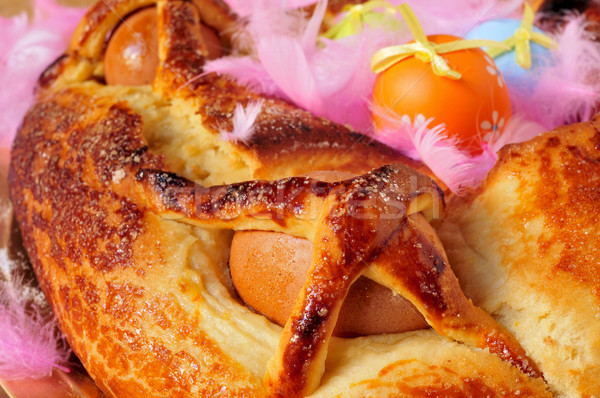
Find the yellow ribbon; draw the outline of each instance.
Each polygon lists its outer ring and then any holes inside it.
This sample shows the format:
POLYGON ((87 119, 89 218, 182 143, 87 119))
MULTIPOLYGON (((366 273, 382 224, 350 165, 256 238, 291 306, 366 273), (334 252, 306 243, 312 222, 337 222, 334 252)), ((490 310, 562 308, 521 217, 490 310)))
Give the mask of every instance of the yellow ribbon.
POLYGON ((396 13, 396 9, 387 1, 381 0, 372 0, 362 4, 352 5, 347 5, 341 10, 347 13, 340 21, 322 35, 327 38, 336 40, 360 32, 363 28, 367 16, 371 14, 385 14, 392 15, 396 13))
POLYGON ((546 48, 554 48, 558 45, 554 40, 549 37, 538 32, 533 32, 533 24, 535 16, 533 9, 528 3, 524 3, 524 9, 523 18, 520 26, 511 37, 503 41, 508 47, 508 49, 489 48, 485 51, 494 58, 495 58, 515 48, 516 61, 523 69, 530 69, 532 61, 530 43, 532 41, 546 48))
POLYGON ((460 79, 461 75, 458 71, 452 70, 445 60, 439 54, 449 53, 467 49, 482 47, 502 48, 507 50, 507 44, 489 40, 458 40, 439 44, 429 41, 413 11, 407 4, 398 5, 398 10, 406 22, 409 29, 415 38, 415 42, 401 45, 387 47, 380 50, 373 56, 371 63, 371 69, 376 73, 381 73, 396 63, 413 56, 422 61, 427 63, 431 63, 433 72, 437 75, 454 79, 460 79))

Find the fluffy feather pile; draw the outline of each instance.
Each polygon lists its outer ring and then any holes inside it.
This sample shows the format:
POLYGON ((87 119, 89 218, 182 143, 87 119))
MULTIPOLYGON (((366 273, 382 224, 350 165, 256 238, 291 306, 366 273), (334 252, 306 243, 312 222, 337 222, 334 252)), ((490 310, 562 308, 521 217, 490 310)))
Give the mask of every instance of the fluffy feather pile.
MULTIPOLYGON (((240 15, 247 15, 246 23, 238 35, 237 48, 245 49, 247 54, 238 54, 209 62, 205 67, 206 72, 224 73, 233 77, 239 82, 248 85, 260 93, 285 99, 315 114, 364 132, 371 128, 371 113, 369 107, 369 99, 376 76, 370 70, 370 60, 378 49, 407 39, 409 32, 405 29, 399 31, 385 32, 375 29, 366 29, 359 35, 349 36, 340 40, 331 40, 319 37, 328 2, 318 1, 311 17, 307 19, 304 11, 294 9, 298 2, 284 2, 260 0, 244 3, 253 10, 241 8, 240 15)), ((240 9, 236 1, 229 1, 234 11, 240 9)), ((302 3, 315 3, 314 0, 302 3)))
MULTIPOLYGON (((505 144, 524 141, 557 126, 591 118, 600 101, 600 47, 585 29, 585 19, 581 16, 571 15, 564 20, 562 28, 552 36, 558 44, 547 67, 539 71, 538 81, 533 93, 507 81, 513 106, 513 116, 498 139, 483 146, 483 154, 474 156, 461 152, 454 141, 448 138, 444 126, 433 119, 417 118, 411 121, 404 115, 391 116, 396 122, 394 131, 377 129, 372 122, 371 94, 375 78, 370 69, 371 58, 378 49, 412 40, 410 33, 399 20, 399 29, 390 30, 385 26, 371 26, 366 24, 359 33, 332 41, 319 35, 319 29, 324 19, 327 2, 312 0, 283 2, 264 0, 249 2, 227 0, 235 11, 246 19, 238 35, 242 52, 207 63, 206 71, 225 74, 261 93, 285 99, 313 113, 350 127, 399 150, 411 157, 423 161, 455 192, 477 185, 497 160, 497 151, 505 144), (316 2, 312 16, 307 18, 304 11, 296 8, 316 2)), ((409 2, 427 34, 442 33, 464 36, 479 23, 496 18, 521 19, 523 0, 458 0, 447 2, 428 0, 410 1, 390 0, 391 5, 409 2)))
POLYGON ((523 92, 517 87, 509 87, 515 106, 527 117, 549 129, 583 120, 590 120, 598 110, 597 104, 600 100, 600 46, 591 33, 586 30, 586 21, 583 15, 570 14, 564 18, 564 25, 561 31, 553 36, 559 45, 552 53, 552 61, 549 66, 540 72, 539 81, 533 93, 523 92))
POLYGON ((10 18, 0 17, 0 79, 0 140, 0 147, 6 147, 10 145, 23 116, 32 103, 34 96, 34 88, 38 78, 45 68, 64 52, 74 28, 81 19, 85 11, 81 9, 59 6, 52 0, 35 0, 31 6, 35 12, 30 21, 26 13, 10 18))
POLYGON ((0 249, 0 331, 0 379, 8 380, 41 377, 49 375, 55 367, 65 371, 70 371, 63 366, 68 360, 70 351, 57 327, 56 321, 48 307, 40 290, 32 285, 33 281, 26 281, 20 271, 22 267, 16 262, 9 259, 6 249, 0 249))

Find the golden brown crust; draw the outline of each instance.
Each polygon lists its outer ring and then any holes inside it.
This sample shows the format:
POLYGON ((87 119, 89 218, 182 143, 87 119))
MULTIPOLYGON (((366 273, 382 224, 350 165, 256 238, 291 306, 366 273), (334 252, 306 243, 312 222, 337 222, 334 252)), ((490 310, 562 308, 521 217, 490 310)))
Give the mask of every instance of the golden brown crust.
POLYGON ((13 147, 10 180, 11 194, 22 230, 26 247, 43 290, 48 298, 72 347, 101 388, 115 396, 126 396, 143 391, 161 396, 160 391, 186 392, 200 389, 201 395, 213 396, 226 384, 233 395, 260 395, 260 385, 248 383, 251 378, 195 326, 197 321, 181 309, 172 291, 150 291, 145 282, 156 269, 165 266, 165 239, 160 237, 162 231, 127 180, 139 166, 165 167, 160 159, 148 153, 141 136, 141 119, 125 105, 101 100, 95 102, 74 93, 63 94, 36 105, 28 114, 13 147), (167 346, 164 341, 139 332, 144 326, 165 330, 177 325, 171 332, 179 339, 185 339, 194 349, 185 348, 175 344, 167 346), (145 374, 143 382, 133 377, 137 374, 145 374))
POLYGON ((176 278, 169 282, 164 281, 174 265, 169 256, 175 247, 166 224, 156 219, 146 206, 146 201, 134 178, 141 167, 165 168, 163 160, 149 153, 142 136, 142 120, 124 103, 115 103, 109 97, 89 97, 76 88, 48 96, 28 113, 12 152, 11 192, 23 231, 26 246, 42 285, 74 349, 99 385, 115 397, 137 392, 149 395, 173 391, 204 390, 207 397, 226 385, 232 396, 250 393, 253 397, 262 394, 261 384, 230 357, 222 352, 197 324, 198 320, 178 305, 182 292, 176 278), (148 331, 173 332, 177 345, 169 338, 159 338, 148 331), (188 374, 189 384, 176 382, 169 378, 176 373, 188 374), (199 365, 198 358, 203 358, 204 365, 199 365))
POLYGON ((540 366, 553 390, 569 396, 592 396, 600 394, 600 310, 600 248, 598 239, 600 206, 598 184, 600 180, 600 119, 559 128, 525 143, 511 145, 501 150, 499 160, 477 192, 463 198, 456 198, 450 202, 448 217, 438 230, 467 295, 488 312, 498 313, 503 323, 521 342, 540 366))
POLYGON ((308 238, 314 242, 312 262, 307 278, 281 336, 278 353, 271 361, 265 377, 266 385, 279 396, 291 397, 304 396, 317 388, 323 373, 327 348, 343 302, 351 285, 363 272, 407 299, 421 312, 429 324, 440 334, 488 350, 532 377, 540 377, 541 373, 516 340, 486 313, 475 307, 464 296, 448 264, 444 250, 427 221, 418 211, 418 203, 428 198, 426 207, 440 210, 442 193, 432 180, 404 165, 392 164, 372 171, 362 176, 342 181, 329 183, 306 177, 296 177, 273 181, 251 181, 223 186, 203 187, 170 173, 142 169, 136 176, 147 192, 148 201, 158 214, 196 225, 244 230, 279 230, 294 235, 308 238))

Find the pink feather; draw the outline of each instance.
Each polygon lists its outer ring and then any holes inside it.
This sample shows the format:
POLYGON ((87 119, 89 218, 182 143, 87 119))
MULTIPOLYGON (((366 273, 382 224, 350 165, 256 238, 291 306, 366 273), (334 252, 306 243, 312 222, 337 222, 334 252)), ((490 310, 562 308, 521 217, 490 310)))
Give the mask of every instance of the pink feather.
POLYGON ((285 99, 315 114, 366 133, 371 129, 371 116, 368 104, 375 78, 370 69, 370 61, 374 53, 382 47, 404 41, 408 38, 405 31, 397 32, 386 32, 376 28, 367 27, 361 33, 336 41, 321 39, 319 47, 317 39, 318 30, 326 10, 326 1, 319 1, 311 18, 307 21, 303 12, 293 12, 285 8, 256 10, 249 18, 245 31, 254 47, 249 56, 234 56, 208 62, 204 71, 226 74, 260 93, 285 99), (279 20, 274 26, 270 24, 270 20, 279 20))
POLYGON ((555 38, 558 43, 558 48, 552 52, 553 59, 549 66, 540 71, 539 81, 533 93, 521 93, 518 87, 509 87, 514 106, 517 111, 523 113, 530 119, 550 129, 563 125, 591 119, 599 109, 600 99, 600 45, 594 41, 592 35, 585 30, 585 20, 583 16, 571 16, 567 18, 564 28, 555 38))
POLYGON ((507 122, 502 133, 498 135, 496 139, 488 143, 487 146, 488 150, 493 153, 497 153, 503 147, 509 144, 524 142, 534 138, 547 130, 544 126, 526 118, 526 116, 522 114, 515 114, 507 122))
POLYGON ((327 106, 320 115, 341 124, 348 125, 360 132, 367 134, 372 130, 372 117, 370 107, 370 101, 376 76, 370 69, 370 62, 373 55, 381 48, 406 40, 406 31, 385 32, 367 27, 360 34, 352 35, 336 41, 322 40, 325 46, 322 50, 318 52, 313 61, 316 77, 321 88, 325 93, 327 106))
POLYGON ((228 141, 246 141, 250 138, 254 131, 254 124, 261 110, 264 100, 252 102, 245 107, 239 103, 236 106, 232 120, 232 125, 233 129, 231 131, 223 130, 220 131, 221 139, 228 141))
POLYGON ((522 10, 523 0, 456 0, 450 1, 428 0, 392 0, 392 4, 408 3, 414 11, 427 34, 436 34, 443 33, 463 37, 468 33, 471 28, 484 21, 497 18, 520 17, 522 10))
POLYGON ((470 157, 457 148, 454 141, 446 136, 445 125, 438 125, 432 128, 427 127, 433 120, 432 118, 421 123, 417 123, 407 126, 408 133, 417 153, 422 160, 431 170, 435 175, 447 185, 450 190, 456 193, 461 193, 466 187, 473 186, 475 182, 473 180, 470 172, 475 166, 470 157))
POLYGON ((2 89, 0 93, 0 146, 9 146, 13 138, 25 112, 33 101, 33 90, 39 76, 46 67, 65 51, 71 34, 84 13, 84 9, 76 9, 59 6, 50 0, 36 0, 32 8, 35 12, 32 21, 28 23, 27 16, 22 14, 12 18, 6 18, 0 17, 0 61, 0 85, 2 89))
POLYGON ((371 136, 377 140, 400 151, 411 158, 423 161, 439 179, 445 183, 453 192, 458 193, 462 192, 464 188, 475 185, 471 171, 476 166, 471 157, 457 148, 456 141, 447 136, 444 124, 439 124, 432 127, 428 127, 435 120, 431 118, 427 119, 422 115, 417 115, 413 121, 406 115, 400 116, 391 111, 386 112, 376 107, 374 110, 378 116, 384 120, 382 124, 386 127, 376 130, 371 136))
POLYGON ((282 98, 286 97, 284 90, 278 85, 269 71, 274 72, 276 80, 288 73, 287 77, 294 76, 286 70, 288 64, 281 65, 286 60, 283 54, 287 57, 293 57, 293 61, 288 63, 299 71, 306 70, 306 66, 295 66, 296 62, 302 62, 306 65, 306 54, 302 46, 301 39, 308 23, 303 12, 290 10, 279 1, 259 0, 250 2, 233 0, 227 1, 237 13, 245 18, 245 22, 238 33, 235 49, 242 49, 242 52, 249 52, 249 55, 236 55, 207 62, 204 68, 205 72, 224 73, 234 78, 240 83, 245 84, 263 94, 272 95, 282 98), (261 55, 265 61, 276 63, 266 65, 259 59, 261 55), (275 45, 279 48, 270 48, 275 45))
POLYGON ((224 57, 207 62, 204 68, 204 73, 216 73, 228 75, 232 77, 239 83, 247 86, 251 89, 263 94, 270 96, 276 96, 281 97, 283 94, 261 63, 247 55, 242 57, 224 57))
POLYGON ((231 9, 240 17, 245 18, 253 14, 256 10, 261 9, 277 8, 296 9, 309 6, 317 2, 319 0, 288 0, 284 1, 278 0, 254 0, 250 1, 246 0, 224 0, 231 9))
POLYGON ((373 138, 391 147, 416 160, 423 161, 439 179, 445 183, 454 193, 462 193, 465 189, 474 187, 482 181, 496 162, 498 157, 497 152, 505 145, 527 141, 542 133, 546 129, 539 124, 526 119, 523 115, 514 115, 507 123, 502 133, 494 140, 482 145, 484 150, 482 154, 473 156, 462 151, 458 148, 454 139, 448 137, 443 124, 439 124, 432 127, 428 127, 434 122, 433 118, 426 119, 423 115, 417 115, 413 121, 408 115, 398 115, 391 111, 386 111, 373 105, 373 111, 378 119, 382 120, 383 128, 376 128, 374 132, 370 134, 373 138))
POLYGON ((314 113, 320 114, 324 103, 308 59, 299 42, 291 37, 281 36, 273 36, 261 39, 258 48, 258 56, 261 63, 270 77, 287 99, 301 107, 310 110, 314 113))
POLYGON ((323 1, 318 1, 314 10, 312 16, 309 20, 301 36, 301 43, 302 47, 307 54, 310 55, 316 50, 317 40, 322 22, 327 10, 327 0, 323 1))
POLYGON ((287 2, 283 2, 275 0, 257 0, 247 1, 229 0, 230 4, 234 4, 233 8, 242 19, 237 32, 234 32, 234 50, 240 50, 244 53, 248 50, 255 54, 255 46, 259 39, 275 35, 293 36, 297 37, 305 31, 308 23, 305 11, 292 9, 287 2))
MULTIPOLYGON (((316 40, 322 20, 326 11, 327 2, 319 2, 312 16, 301 31, 295 31, 295 24, 291 25, 290 30, 284 34, 277 34, 273 32, 263 37, 260 33, 254 32, 257 57, 267 74, 278 88, 279 95, 291 101, 304 108, 319 114, 323 106, 323 99, 316 81, 309 61, 316 49, 316 40)), ((257 17, 253 16, 254 24, 263 27, 263 23, 257 23, 257 17)), ((280 10, 285 13, 285 9, 280 10)))
POLYGON ((0 336, 0 379, 10 380, 43 377, 49 375, 54 367, 68 372, 70 370, 61 365, 67 363, 70 353, 69 349, 57 328, 56 320, 51 313, 46 314, 40 303, 43 297, 38 289, 24 282, 22 277, 15 277, 14 270, 17 266, 8 257, 6 249, 0 249, 0 269, 3 275, 0 279, 0 336))
POLYGON ((498 159, 498 151, 507 145, 517 143, 524 142, 537 136, 546 131, 545 127, 533 121, 529 120, 522 114, 518 114, 512 116, 507 122, 502 133, 497 136, 496 139, 487 143, 482 143, 484 151, 481 155, 475 156, 470 160, 474 166, 467 171, 470 174, 471 186, 476 186, 485 178, 488 172, 496 163, 498 159))

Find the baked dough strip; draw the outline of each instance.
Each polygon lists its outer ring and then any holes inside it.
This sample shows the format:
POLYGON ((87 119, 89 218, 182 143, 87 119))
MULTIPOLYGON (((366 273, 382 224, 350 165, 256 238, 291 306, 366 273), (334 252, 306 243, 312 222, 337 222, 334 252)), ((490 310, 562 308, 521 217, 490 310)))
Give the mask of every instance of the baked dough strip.
POLYGON ((279 231, 311 240, 314 244, 312 263, 305 283, 282 333, 278 349, 267 369, 265 384, 276 395, 288 397, 304 396, 317 388, 324 371, 328 343, 344 299, 352 283, 363 273, 406 298, 422 313, 429 325, 441 335, 490 351, 532 377, 541 377, 539 370, 513 336, 465 297, 449 265, 443 248, 423 214, 438 216, 443 206, 442 194, 433 180, 401 164, 393 164, 345 181, 328 183, 305 177, 295 177, 272 181, 251 181, 222 186, 204 187, 171 173, 154 170, 140 170, 136 178, 143 185, 150 207, 160 216, 202 227, 234 229, 279 231))

